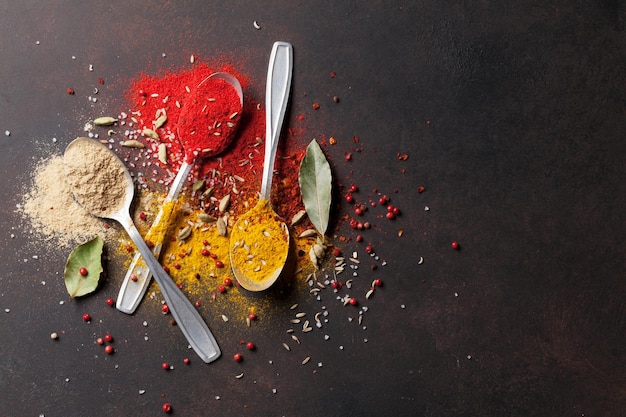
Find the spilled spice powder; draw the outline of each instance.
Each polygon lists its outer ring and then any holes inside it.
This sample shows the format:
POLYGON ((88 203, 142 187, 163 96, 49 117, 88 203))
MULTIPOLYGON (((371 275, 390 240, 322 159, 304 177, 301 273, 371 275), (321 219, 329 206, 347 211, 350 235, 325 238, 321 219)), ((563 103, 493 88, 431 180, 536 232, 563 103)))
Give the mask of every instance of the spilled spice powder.
POLYGON ((86 242, 97 235, 115 235, 115 229, 105 229, 105 222, 93 216, 74 201, 68 185, 65 181, 64 164, 62 155, 54 155, 40 161, 34 172, 32 183, 24 194, 23 201, 19 209, 23 216, 28 219, 35 233, 46 241, 51 241, 66 249, 71 248, 77 244, 86 242))

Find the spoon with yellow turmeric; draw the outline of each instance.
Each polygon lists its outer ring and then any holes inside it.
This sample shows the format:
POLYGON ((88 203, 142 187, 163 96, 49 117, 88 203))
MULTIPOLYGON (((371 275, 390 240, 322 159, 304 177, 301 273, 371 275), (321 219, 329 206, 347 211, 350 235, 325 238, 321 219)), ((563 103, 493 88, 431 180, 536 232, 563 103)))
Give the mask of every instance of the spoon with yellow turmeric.
POLYGON ((293 63, 293 52, 291 44, 284 42, 275 42, 272 49, 268 70, 266 90, 266 133, 264 163, 261 190, 259 200, 253 209, 240 216, 230 232, 229 250, 231 266, 235 277, 241 286, 250 291, 261 291, 267 289, 278 279, 286 262, 289 250, 289 229, 272 208, 270 198, 274 165, 281 129, 287 106, 291 83, 293 63))

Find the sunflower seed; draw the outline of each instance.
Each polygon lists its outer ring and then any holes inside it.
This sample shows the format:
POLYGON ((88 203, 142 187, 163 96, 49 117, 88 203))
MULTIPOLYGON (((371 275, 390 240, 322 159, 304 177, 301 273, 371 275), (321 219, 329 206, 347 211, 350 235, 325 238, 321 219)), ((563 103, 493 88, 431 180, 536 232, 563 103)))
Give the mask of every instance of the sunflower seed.
POLYGON ((304 231, 298 236, 301 238, 306 238, 313 237, 317 235, 317 231, 314 229, 308 229, 304 231))
POLYGON ((289 346, 285 343, 282 343, 283 347, 288 351, 289 351, 291 350, 289 346))
POLYGON ((310 360, 311 358, 312 357, 308 356, 304 358, 302 362, 302 365, 306 365, 310 360))

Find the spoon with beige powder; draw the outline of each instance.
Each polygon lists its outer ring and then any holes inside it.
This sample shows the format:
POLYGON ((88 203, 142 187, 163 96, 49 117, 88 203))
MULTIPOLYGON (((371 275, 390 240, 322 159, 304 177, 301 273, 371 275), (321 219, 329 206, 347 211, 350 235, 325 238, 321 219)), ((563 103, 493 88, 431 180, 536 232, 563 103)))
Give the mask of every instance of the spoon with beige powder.
POLYGON ((64 158, 66 179, 76 201, 93 215, 118 221, 127 232, 150 269, 175 320, 191 346, 204 362, 208 363, 218 358, 221 352, 213 335, 195 307, 176 285, 160 265, 140 235, 133 222, 129 212, 134 193, 134 185, 131 177, 123 163, 112 151, 98 141, 86 138, 77 138, 69 144, 65 151, 64 158))

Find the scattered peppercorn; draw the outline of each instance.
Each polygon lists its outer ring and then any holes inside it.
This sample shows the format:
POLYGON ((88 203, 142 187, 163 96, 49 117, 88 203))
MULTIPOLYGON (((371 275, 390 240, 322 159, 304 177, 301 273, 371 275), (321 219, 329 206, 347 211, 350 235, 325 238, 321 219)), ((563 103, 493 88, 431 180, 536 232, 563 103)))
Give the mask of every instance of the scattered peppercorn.
POLYGON ((254 343, 253 342, 249 342, 246 344, 246 348, 249 350, 254 350, 256 347, 254 343))
POLYGON ((162 366, 162 369, 166 370, 170 370, 170 366, 167 362, 163 362, 161 366, 162 366))
POLYGON ((107 333, 104 338, 106 342, 112 342, 113 340, 113 339, 112 335, 107 333))
POLYGON ((85 267, 81 267, 79 270, 79 274, 82 276, 86 276, 88 275, 88 271, 85 267))
POLYGON ((163 304, 161 308, 162 313, 165 314, 169 313, 169 308, 167 304, 163 304))
POLYGON ((243 360, 243 356, 239 353, 235 353, 237 354, 234 354, 233 358, 235 362, 241 362, 243 360))
POLYGON ((109 355, 114 353, 114 349, 113 346, 109 345, 106 345, 104 349, 105 353, 109 355))
POLYGON ((107 298, 106 303, 107 305, 112 306, 115 304, 115 300, 112 298, 107 298))
POLYGON ((104 341, 103 338, 99 338, 101 337, 97 338, 96 343, 99 345, 104 345, 104 341))
POLYGON ((188 358, 184 358, 183 361, 184 364, 189 365, 190 363, 190 359, 188 358))
POLYGON ((454 241, 451 243, 451 247, 454 249, 459 249, 459 247, 460 247, 458 242, 454 241))
POLYGON ((349 299, 349 304, 354 305, 352 306, 356 306, 358 303, 357 299, 353 297, 349 299))
POLYGON ((68 93, 66 94, 72 95, 76 94, 75 93, 74 89, 72 88, 67 88, 66 92, 68 93))
POLYGON ((314 110, 318 110, 320 107, 319 103, 315 102, 317 103, 313 103, 312 107, 314 110))
POLYGON ((170 413, 172 410, 172 408, 170 404, 168 403, 164 403, 162 406, 162 411, 165 413, 170 413))
POLYGON ((83 321, 88 322, 92 321, 91 320, 91 316, 87 313, 84 313, 82 317, 83 321))

